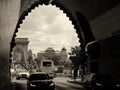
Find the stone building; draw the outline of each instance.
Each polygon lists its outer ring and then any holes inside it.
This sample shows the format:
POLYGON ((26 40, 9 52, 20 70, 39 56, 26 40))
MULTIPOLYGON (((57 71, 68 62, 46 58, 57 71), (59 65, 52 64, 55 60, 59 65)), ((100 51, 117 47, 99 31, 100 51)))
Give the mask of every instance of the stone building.
POLYGON ((57 50, 55 50, 51 47, 49 47, 44 51, 40 51, 42 52, 37 53, 37 56, 40 60, 45 59, 58 59, 60 61, 58 62, 63 62, 68 61, 68 56, 67 51, 65 47, 62 48, 61 51, 57 50))

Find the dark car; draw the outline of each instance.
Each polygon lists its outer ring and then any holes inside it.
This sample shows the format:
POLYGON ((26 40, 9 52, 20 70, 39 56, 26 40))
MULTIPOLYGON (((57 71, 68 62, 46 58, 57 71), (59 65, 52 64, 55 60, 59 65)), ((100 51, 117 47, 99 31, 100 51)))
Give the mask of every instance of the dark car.
POLYGON ((40 72, 31 74, 30 75, 27 82, 27 89, 29 90, 33 90, 40 89, 43 90, 41 89, 48 90, 54 90, 55 86, 54 82, 52 81, 52 77, 50 77, 47 73, 43 72, 40 72))
POLYGON ((117 80, 112 77, 108 75, 103 75, 97 74, 99 75, 93 75, 93 76, 90 81, 86 82, 86 85, 85 85, 87 88, 87 90, 120 90, 120 84, 117 80))

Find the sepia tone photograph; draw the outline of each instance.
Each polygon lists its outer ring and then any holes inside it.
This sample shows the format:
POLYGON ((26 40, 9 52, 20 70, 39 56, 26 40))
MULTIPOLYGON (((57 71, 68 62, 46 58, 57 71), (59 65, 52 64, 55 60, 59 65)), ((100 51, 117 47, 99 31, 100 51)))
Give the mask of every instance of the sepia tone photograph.
POLYGON ((120 74, 119 70, 120 66, 120 0, 0 0, 0 90, 120 90, 120 74))

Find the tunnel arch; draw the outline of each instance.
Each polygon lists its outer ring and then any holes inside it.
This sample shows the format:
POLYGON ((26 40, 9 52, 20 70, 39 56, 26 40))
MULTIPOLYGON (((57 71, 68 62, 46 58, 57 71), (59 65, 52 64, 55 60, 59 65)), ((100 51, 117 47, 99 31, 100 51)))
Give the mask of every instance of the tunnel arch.
MULTIPOLYGON (((23 22, 24 19, 25 21, 25 17, 28 16, 28 13, 31 13, 32 10, 36 8, 34 7, 38 7, 40 5, 44 5, 42 4, 48 5, 48 2, 47 2, 43 0, 44 1, 40 0, 42 1, 35 2, 30 6, 26 7, 29 8, 25 10, 20 16, 17 24, 15 30, 14 34, 11 41, 11 50, 9 51, 12 51, 12 49, 15 45, 15 41, 16 33, 18 32, 18 28, 20 28, 20 26, 23 22)), ((75 24, 76 26, 75 22, 74 18, 73 18, 69 12, 70 11, 65 8, 63 7, 65 6, 63 6, 57 2, 55 1, 54 1, 50 4, 54 5, 58 8, 64 12, 62 13, 65 13, 68 18, 69 18, 72 23, 75 29, 75 24)), ((78 38, 80 36, 78 33, 78 38)), ((80 40, 79 41, 80 43, 80 40)))
MULTIPOLYGON (((90 40, 91 42, 91 39, 87 37, 92 37, 92 41, 94 38, 94 37, 91 32, 92 31, 88 31, 91 30, 88 22, 84 15, 80 12, 77 11, 76 14, 76 16, 78 20, 78 22, 76 21, 74 16, 72 16, 72 12, 63 5, 62 4, 60 1, 54 1, 50 4, 57 6, 55 7, 58 8, 63 11, 64 15, 65 13, 66 15, 72 23, 73 27, 74 25, 74 29, 75 29, 79 39, 80 47, 84 49, 80 50, 83 52, 86 50, 84 48, 86 44, 87 41, 87 44, 90 40), (81 26, 81 28, 80 28, 78 24, 82 25, 81 26), (88 26, 88 28, 84 28, 87 26, 88 26), (87 36, 88 35, 90 36, 87 36)), ((26 10, 24 10, 24 11, 20 16, 17 24, 16 27, 14 34, 11 41, 10 51, 11 53, 12 51, 12 50, 15 45, 15 41, 16 33, 18 32, 18 28, 20 28, 20 26, 23 22, 24 19, 25 21, 25 17, 28 16, 28 13, 31 13, 32 9, 33 10, 40 5, 44 5, 43 4, 47 5, 49 4, 47 0, 39 0, 37 1, 30 5, 29 4, 26 10)), ((10 57, 12 57, 12 54, 10 53, 10 57)), ((12 61, 13 60, 10 60, 10 64, 12 61)))
POLYGON ((86 17, 84 17, 86 16, 81 13, 79 12, 81 11, 77 11, 76 14, 77 17, 80 25, 81 27, 81 31, 83 32, 85 41, 85 45, 90 42, 95 40, 95 38, 93 34, 89 23, 86 17))

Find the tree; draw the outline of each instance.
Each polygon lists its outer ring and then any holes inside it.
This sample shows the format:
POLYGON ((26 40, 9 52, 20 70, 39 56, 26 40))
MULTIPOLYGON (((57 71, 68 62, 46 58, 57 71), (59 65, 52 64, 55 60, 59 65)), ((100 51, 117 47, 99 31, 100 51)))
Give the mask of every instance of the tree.
POLYGON ((71 52, 69 53, 70 55, 70 59, 72 63, 75 67, 79 65, 80 63, 80 47, 78 46, 74 46, 76 47, 71 47, 71 52))
POLYGON ((80 47, 78 46, 74 46, 76 47, 71 47, 71 52, 69 53, 70 55, 70 59, 72 63, 72 69, 74 70, 74 74, 72 75, 74 75, 74 79, 76 79, 77 75, 77 70, 79 69, 80 61, 80 47))

